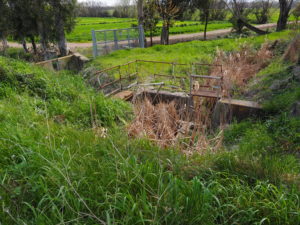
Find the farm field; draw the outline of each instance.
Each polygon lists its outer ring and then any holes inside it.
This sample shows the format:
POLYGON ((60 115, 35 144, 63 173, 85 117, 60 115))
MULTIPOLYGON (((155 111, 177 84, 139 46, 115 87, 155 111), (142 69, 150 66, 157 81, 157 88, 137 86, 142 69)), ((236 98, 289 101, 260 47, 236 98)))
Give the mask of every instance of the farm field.
MULTIPOLYGON (((114 18, 116 19, 106 18, 79 18, 76 26, 72 33, 67 35, 67 40, 70 42, 88 42, 92 40, 91 34, 91 30, 96 29, 94 30, 116 29, 129 28, 133 26, 137 26, 137 21, 129 18, 127 19, 120 19, 114 18)), ((193 21, 177 21, 170 30, 170 35, 178 34, 199 32, 203 31, 204 25, 199 22, 193 21)), ((218 22, 211 22, 208 27, 208 31, 221 29, 230 28, 231 24, 227 22, 222 22, 216 21, 218 22)), ((159 28, 155 35, 158 36, 159 34, 159 28)), ((157 27, 161 27, 160 23, 157 27)))
MULTIPOLYGON (((74 30, 69 34, 67 36, 67 40, 70 42, 88 42, 92 41, 91 30, 96 29, 94 30, 116 29, 129 28, 137 25, 137 20, 132 18, 82 18, 84 17, 76 19, 78 20, 74 30)), ((176 21, 170 29, 170 34, 172 35, 188 33, 195 33, 204 31, 204 26, 201 22, 197 21, 176 21)), ((230 28, 233 27, 231 23, 227 21, 210 21, 208 27, 208 31, 230 28)), ((277 12, 272 13, 272 16, 269 23, 275 23, 278 18, 279 12, 275 11, 277 12)), ((160 29, 158 29, 154 36, 160 36, 160 29)), ((254 15, 250 15, 250 19, 254 21, 255 19, 254 15)), ((160 27, 163 25, 159 22, 158 27, 160 27)), ((289 20, 293 20, 292 15, 289 20)), ((145 34, 148 36, 150 34, 145 34)))

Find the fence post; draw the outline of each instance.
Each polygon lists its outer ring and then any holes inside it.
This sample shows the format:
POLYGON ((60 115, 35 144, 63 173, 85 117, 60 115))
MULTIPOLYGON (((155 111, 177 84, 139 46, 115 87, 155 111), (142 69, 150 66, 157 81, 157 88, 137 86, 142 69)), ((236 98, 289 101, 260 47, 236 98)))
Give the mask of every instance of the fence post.
POLYGON ((140 46, 141 48, 145 48, 145 36, 144 29, 142 25, 139 25, 139 40, 140 46))
POLYGON ((118 49, 118 43, 117 32, 118 31, 114 30, 114 39, 115 49, 118 49))
POLYGON ((131 47, 130 44, 131 46, 130 41, 130 31, 131 30, 127 29, 127 37, 128 43, 128 47, 131 48, 131 47))
POLYGON ((93 46, 93 55, 95 59, 98 55, 97 43, 96 34, 95 30, 92 30, 92 34, 93 46))

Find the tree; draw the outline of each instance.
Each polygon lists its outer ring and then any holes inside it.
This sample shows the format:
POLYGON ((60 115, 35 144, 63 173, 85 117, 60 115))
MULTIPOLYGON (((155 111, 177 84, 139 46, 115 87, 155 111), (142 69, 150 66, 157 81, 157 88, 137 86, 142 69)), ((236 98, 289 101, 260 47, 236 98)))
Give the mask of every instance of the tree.
POLYGON ((35 42, 35 37, 38 36, 38 29, 37 22, 38 16, 33 7, 35 2, 34 0, 28 0, 26 5, 23 0, 8 0, 9 7, 11 12, 13 16, 11 18, 11 22, 13 29, 11 33, 14 39, 21 42, 26 53, 28 50, 26 41, 27 37, 31 41, 34 52, 37 53, 37 50, 35 42))
POLYGON ((109 14, 103 3, 101 1, 93 0, 88 0, 88 1, 80 3, 78 6, 78 15, 81 17, 108 17, 109 15, 109 14))
POLYGON ((231 16, 230 21, 233 25, 234 30, 235 29, 237 33, 242 33, 242 31, 245 25, 244 26, 244 22, 248 22, 248 17, 252 10, 249 6, 249 3, 245 0, 234 0, 229 3, 233 13, 232 14, 232 18, 231 16))
POLYGON ((296 22, 297 24, 300 16, 300 4, 299 2, 295 8, 292 13, 296 20, 296 22))
POLYGON ((166 45, 170 44, 169 43, 169 30, 171 25, 172 19, 174 19, 179 12, 180 12, 180 8, 179 4, 176 4, 176 2, 172 0, 155 0, 155 5, 157 10, 161 17, 163 23, 161 35, 161 44, 166 45))
POLYGON ((256 22, 259 24, 266 24, 268 21, 271 15, 272 2, 269 0, 257 0, 253 2, 252 2, 251 6, 252 6, 254 14, 256 18, 256 22))
POLYGON ((205 25, 204 32, 204 40, 206 40, 207 28, 210 15, 210 11, 212 2, 212 0, 194 0, 192 5, 201 11, 201 20, 203 20, 205 25))
POLYGON ((211 0, 210 9, 210 20, 217 20, 221 21, 225 20, 228 12, 226 8, 226 1, 218 0, 211 0))
POLYGON ((159 16, 158 18, 157 13, 155 7, 155 1, 153 0, 146 0, 143 8, 144 14, 144 27, 145 31, 149 31, 150 35, 150 43, 151 47, 153 44, 153 35, 157 28, 157 25, 159 21, 159 16))
POLYGON ((139 25, 143 25, 144 23, 144 0, 137 0, 137 4, 138 16, 138 21, 139 25))
POLYGON ((228 9, 231 11, 232 15, 231 21, 238 32, 242 32, 243 27, 246 27, 251 30, 257 33, 258 34, 267 34, 268 32, 262 30, 248 23, 248 19, 247 17, 251 11, 251 10, 248 6, 248 2, 247 2, 244 0, 233 0, 228 4, 226 3, 228 9))
POLYGON ((125 18, 132 17, 130 18, 136 17, 136 10, 134 5, 132 5, 132 0, 119 0, 118 6, 117 6, 116 10, 119 11, 119 14, 121 18, 125 18))
POLYGON ((77 0, 49 0, 50 5, 52 6, 51 10, 53 17, 54 25, 53 29, 54 35, 54 39, 57 41, 58 47, 60 51, 60 55, 63 56, 67 55, 67 47, 65 35, 65 32, 71 32, 74 27, 76 23, 75 19, 76 17, 76 8, 77 0))
POLYGON ((1 17, 0 24, 0 39, 2 40, 3 50, 4 50, 4 52, 7 47, 7 38, 6 40, 8 33, 9 35, 10 29, 10 24, 11 12, 10 12, 7 0, 0 0, 0 13, 1 17))
POLYGON ((281 31, 285 29, 286 29, 287 24, 289 15, 290 15, 290 11, 294 0, 279 0, 279 4, 280 10, 279 18, 277 22, 277 26, 276 31, 281 31))

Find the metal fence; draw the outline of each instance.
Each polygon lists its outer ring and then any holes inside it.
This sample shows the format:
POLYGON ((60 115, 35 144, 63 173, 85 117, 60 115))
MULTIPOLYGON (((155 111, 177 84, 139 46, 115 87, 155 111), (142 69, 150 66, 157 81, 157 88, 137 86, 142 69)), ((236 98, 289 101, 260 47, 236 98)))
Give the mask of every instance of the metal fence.
POLYGON ((140 26, 132 28, 119 29, 101 30, 92 30, 93 49, 93 53, 94 57, 107 54, 113 51, 123 49, 138 48, 136 47, 144 48, 145 46, 145 37, 144 30, 142 25, 140 25, 140 26))
POLYGON ((152 61, 142 60, 136 60, 131 62, 102 70, 95 73, 94 76, 97 77, 99 90, 101 90, 105 95, 109 96, 123 90, 126 90, 135 86, 142 86, 146 82, 151 82, 151 85, 160 85, 161 90, 186 92, 194 96, 202 95, 210 97, 219 97, 222 91, 223 75, 223 70, 221 65, 211 64, 204 64, 198 63, 186 64, 171 62, 152 61), (194 93, 194 84, 198 86, 197 91, 203 91, 200 93, 194 93), (209 75, 214 71, 214 75, 209 75), (100 77, 105 77, 105 79, 100 79, 100 77), (212 80, 211 82, 207 82, 207 80, 212 80))

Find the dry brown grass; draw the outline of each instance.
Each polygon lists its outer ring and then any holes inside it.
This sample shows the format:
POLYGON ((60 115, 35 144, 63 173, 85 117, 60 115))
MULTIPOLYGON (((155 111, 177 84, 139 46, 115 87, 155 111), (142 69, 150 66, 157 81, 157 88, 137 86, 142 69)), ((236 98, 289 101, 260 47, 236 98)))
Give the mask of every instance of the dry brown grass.
MULTIPOLYGON (((241 90, 246 86, 250 79, 252 79, 258 72, 269 64, 270 60, 274 55, 270 49, 270 44, 266 43, 258 50, 253 49, 248 45, 243 45, 239 51, 227 54, 223 51, 218 50, 216 58, 214 63, 219 64, 223 66, 223 73, 224 77, 223 90, 223 96, 229 97, 232 95, 232 91, 237 87, 241 90)), ((212 70, 211 75, 218 74, 219 71, 212 70)))
POLYGON ((207 134, 208 134, 210 127, 210 116, 212 108, 210 107, 212 103, 206 102, 202 99, 198 101, 195 101, 196 104, 193 111, 185 121, 181 118, 187 118, 187 115, 179 115, 174 102, 168 103, 160 103, 154 106, 147 97, 145 100, 135 104, 134 110, 135 116, 135 120, 129 125, 128 130, 129 136, 137 138, 141 138, 145 137, 154 142, 163 148, 170 147, 170 146, 179 148, 186 154, 192 154, 196 152, 201 153, 207 152, 208 150, 215 151, 221 147, 222 135, 220 134, 215 138, 209 139, 207 134))

